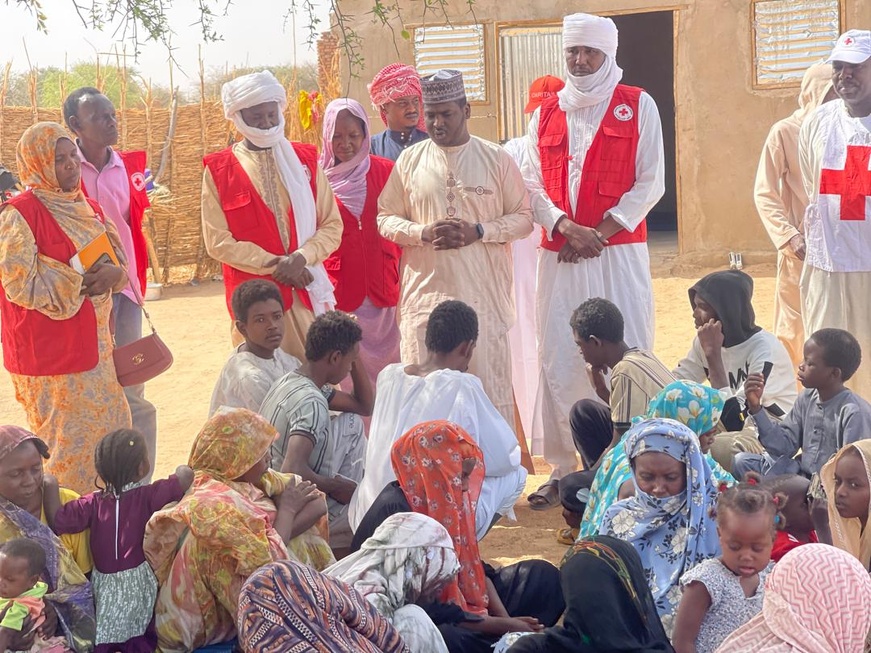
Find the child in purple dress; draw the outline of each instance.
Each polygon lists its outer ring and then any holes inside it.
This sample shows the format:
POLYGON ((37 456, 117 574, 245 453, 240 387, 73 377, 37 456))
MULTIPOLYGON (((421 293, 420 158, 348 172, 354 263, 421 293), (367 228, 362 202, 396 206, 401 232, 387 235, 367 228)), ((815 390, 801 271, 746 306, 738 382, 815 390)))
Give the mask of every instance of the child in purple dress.
POLYGON ((98 443, 95 454, 96 471, 104 485, 102 489, 61 506, 55 480, 45 477, 53 491, 47 491, 45 497, 45 511, 48 523, 58 535, 79 532, 90 528, 90 546, 94 562, 91 580, 94 591, 97 614, 96 653, 123 650, 127 653, 153 652, 158 644, 152 616, 158 588, 156 577, 145 558, 142 546, 146 524, 152 515, 166 505, 180 500, 193 482, 193 470, 187 466, 179 466, 173 476, 148 484, 140 484, 152 469, 143 435, 134 430, 121 429, 109 433, 98 443))

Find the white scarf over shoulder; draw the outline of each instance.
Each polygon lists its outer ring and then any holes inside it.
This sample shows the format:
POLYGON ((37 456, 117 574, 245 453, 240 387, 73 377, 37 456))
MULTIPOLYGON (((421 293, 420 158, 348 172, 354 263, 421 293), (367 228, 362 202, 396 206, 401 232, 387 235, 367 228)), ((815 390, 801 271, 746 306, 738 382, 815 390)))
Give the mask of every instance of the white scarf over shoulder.
MULTIPOLYGON (((315 234, 317 221, 316 204, 306 167, 302 164, 285 135, 284 111, 287 105, 286 91, 270 71, 261 71, 236 78, 224 84, 221 91, 225 117, 233 122, 239 132, 255 146, 269 149, 274 157, 282 183, 288 192, 293 210, 297 240, 300 247, 315 234), (278 125, 268 130, 258 129, 245 124, 240 111, 267 102, 278 102, 281 120, 278 125)), ((320 314, 332 309, 335 304, 334 290, 322 263, 307 267, 314 278, 307 288, 315 314, 320 314)))
POLYGON ((612 19, 587 14, 579 13, 564 17, 563 25, 563 50, 574 47, 588 47, 600 50, 606 55, 605 61, 599 70, 591 75, 574 76, 566 66, 566 85, 558 94, 560 107, 564 112, 592 106, 610 99, 617 85, 622 78, 623 70, 615 63, 618 44, 618 31, 612 19))

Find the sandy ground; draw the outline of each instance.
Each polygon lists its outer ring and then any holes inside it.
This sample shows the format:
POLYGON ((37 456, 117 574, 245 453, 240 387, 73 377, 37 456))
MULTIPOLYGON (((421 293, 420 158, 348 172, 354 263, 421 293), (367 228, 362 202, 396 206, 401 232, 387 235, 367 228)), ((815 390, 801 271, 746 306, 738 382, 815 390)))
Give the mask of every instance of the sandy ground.
MULTIPOLYGON (((191 443, 206 417, 214 382, 230 350, 230 322, 226 310, 222 283, 208 282, 198 286, 181 285, 165 289, 162 300, 148 303, 148 308, 161 336, 174 354, 175 362, 171 370, 147 384, 147 396, 157 406, 159 422, 156 473, 166 476, 178 465, 186 461, 191 443)), ((482 544, 482 552, 485 557, 502 564, 533 557, 542 557, 557 563, 566 548, 555 542, 555 531, 564 525, 558 508, 543 512, 529 510, 524 494, 517 506, 517 523, 504 521, 495 527, 482 544)), ((666 365, 673 366, 688 350, 694 331, 686 291, 699 277, 684 278, 665 273, 653 280, 656 302, 656 352, 666 365)), ((756 278, 755 303, 758 324, 771 330, 774 281, 770 269, 748 270, 756 278)), ((16 402, 8 374, 2 373, 0 377, 0 424, 9 423, 26 424, 23 411, 16 402)), ((548 468, 541 458, 535 458, 538 475, 528 477, 527 492, 532 491, 547 479, 548 468)))

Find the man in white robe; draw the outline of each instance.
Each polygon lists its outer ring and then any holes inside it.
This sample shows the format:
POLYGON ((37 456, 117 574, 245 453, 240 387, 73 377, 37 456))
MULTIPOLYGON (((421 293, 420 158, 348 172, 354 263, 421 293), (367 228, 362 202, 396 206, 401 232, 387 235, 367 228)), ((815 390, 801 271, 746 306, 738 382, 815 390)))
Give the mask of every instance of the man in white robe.
MULTIPOLYGON (((839 38, 828 60, 833 69, 833 86, 840 99, 822 105, 803 124, 799 138, 800 165, 809 203, 805 218, 806 258, 800 284, 806 334, 828 327, 845 329, 857 338, 866 356, 871 352, 871 203, 871 30, 849 30, 839 38)), ((846 385, 866 397, 871 393, 871 365, 864 363, 846 385)))
POLYGON ((577 458, 569 427, 569 408, 580 399, 596 397, 581 358, 567 354, 575 349, 569 320, 573 310, 586 299, 600 296, 613 302, 625 317, 627 345, 647 350, 653 349, 653 302, 645 219, 664 192, 664 161, 660 118, 654 101, 644 90, 619 84, 623 72, 616 64, 618 32, 612 20, 580 13, 564 18, 563 39, 567 70, 565 88, 535 111, 529 125, 529 156, 522 171, 531 199, 535 218, 544 232, 538 261, 537 322, 541 371, 536 410, 541 416, 545 436, 543 453, 553 469, 550 483, 529 498, 534 507, 543 508, 559 504, 555 481, 576 468, 577 458))
POLYGON ((356 530, 366 513, 386 485, 396 479, 391 462, 391 448, 400 437, 417 424, 434 420, 448 420, 463 428, 477 443, 482 450, 486 474, 476 509, 476 528, 478 539, 482 539, 496 519, 503 515, 513 518, 513 506, 524 489, 527 472, 521 465, 521 451, 512 428, 487 397, 479 379, 467 372, 478 341, 478 320, 473 309, 460 301, 446 301, 439 305, 429 317, 426 333, 427 358, 419 365, 394 364, 385 368, 378 377, 375 403, 366 454, 365 473, 351 500, 348 516, 352 529, 356 530))
POLYGON ((469 134, 467 124, 470 113, 460 72, 442 71, 422 80, 425 121, 431 139, 409 147, 400 156, 379 198, 379 233, 403 247, 400 266, 401 292, 398 308, 403 363, 419 363, 425 355, 424 338, 428 316, 438 304, 447 299, 458 299, 470 305, 477 313, 480 325, 479 351, 469 371, 480 379, 489 398, 510 425, 514 422, 510 353, 507 334, 515 319, 512 282, 511 242, 526 236, 532 231, 531 207, 521 174, 516 164, 501 147, 469 134))

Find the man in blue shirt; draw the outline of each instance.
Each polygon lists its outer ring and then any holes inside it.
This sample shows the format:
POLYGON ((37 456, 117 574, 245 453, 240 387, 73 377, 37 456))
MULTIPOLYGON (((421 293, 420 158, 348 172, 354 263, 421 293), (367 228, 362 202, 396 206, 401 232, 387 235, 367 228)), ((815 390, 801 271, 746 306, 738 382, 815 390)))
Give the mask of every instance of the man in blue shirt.
POLYGON ((427 139, 428 135, 423 128, 422 100, 420 78, 414 67, 399 63, 394 63, 385 67, 376 74, 368 88, 373 106, 378 109, 387 129, 379 134, 371 137, 371 154, 396 161, 403 150, 412 145, 427 139))

